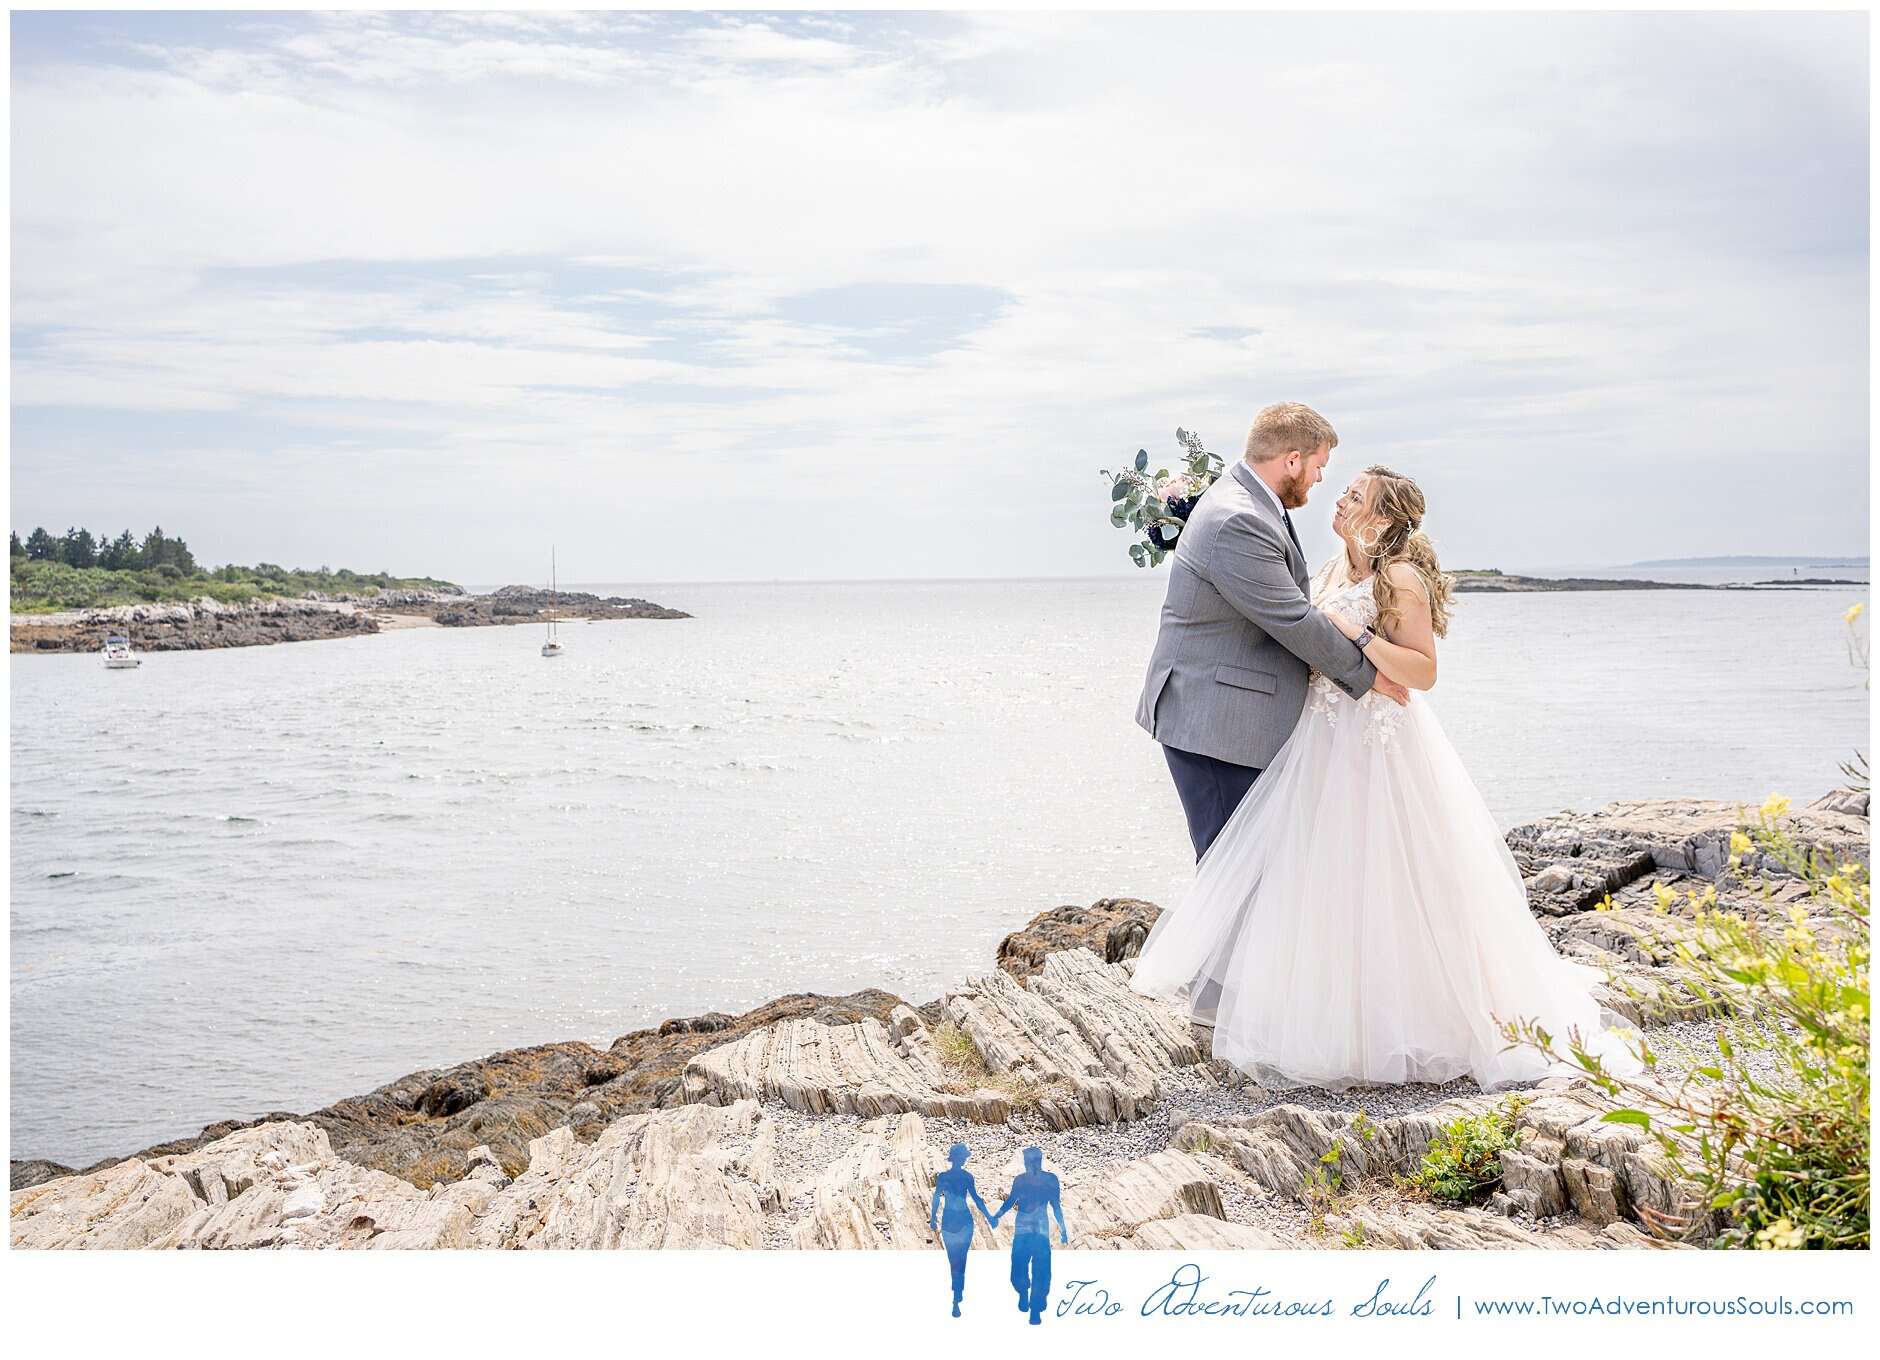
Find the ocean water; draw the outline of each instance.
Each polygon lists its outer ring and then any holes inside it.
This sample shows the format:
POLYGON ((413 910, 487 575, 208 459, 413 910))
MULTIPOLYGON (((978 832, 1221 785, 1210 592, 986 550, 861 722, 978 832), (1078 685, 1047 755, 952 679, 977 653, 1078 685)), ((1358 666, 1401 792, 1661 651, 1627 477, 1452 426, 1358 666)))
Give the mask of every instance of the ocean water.
MULTIPOLYGON (((579 587, 652 598, 698 617, 564 626, 567 655, 544 661, 538 628, 413 629, 357 639, 148 657, 140 672, 107 672, 92 655, 11 657, 11 1154, 77 1163, 195 1131, 216 1118, 311 1109, 414 1070, 550 1039, 609 1040, 671 1016, 745 1008, 787 992, 884 986, 917 1003, 990 966, 998 939, 1043 909, 1115 894, 1174 902, 1193 859, 1160 751, 1131 718, 1166 578, 1146 573, 1117 580, 579 587)), ((1463 597, 1430 700, 1502 824, 1619 798, 1813 796, 1837 783, 1836 764, 1868 741, 1868 698, 1840 617, 1866 586, 1804 591, 1463 597)))

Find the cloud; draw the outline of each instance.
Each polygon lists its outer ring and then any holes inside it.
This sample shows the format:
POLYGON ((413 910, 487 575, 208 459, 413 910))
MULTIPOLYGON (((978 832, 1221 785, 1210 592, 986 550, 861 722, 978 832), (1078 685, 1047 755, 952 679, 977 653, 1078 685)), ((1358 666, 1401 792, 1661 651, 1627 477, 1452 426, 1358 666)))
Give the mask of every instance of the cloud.
POLYGON ((1728 550, 1751 538, 1778 551, 1864 542, 1867 397, 1866 76, 1858 16, 776 16, 332 15, 15 17, 13 497, 23 519, 191 522, 197 495, 246 498, 225 542, 191 536, 206 559, 267 557, 383 560, 382 523, 311 520, 280 505, 342 504, 365 449, 376 497, 433 508, 400 542, 414 569, 496 580, 534 558, 460 533, 463 521, 548 516, 608 548, 605 572, 623 578, 781 575, 804 525, 843 526, 817 553, 817 574, 1095 573, 1122 560, 1094 472, 1185 424, 1231 451, 1255 406, 1286 396, 1318 403, 1342 430, 1341 460, 1387 456, 1426 480, 1450 561, 1510 564, 1728 550), (729 523, 657 541, 620 527, 676 484, 729 523), (74 452, 161 470, 122 495, 69 473, 74 452), (1798 494, 1772 507, 1740 492, 1775 447, 1798 494), (1508 509, 1509 471, 1550 483, 1551 519, 1508 509), (968 522, 1001 552, 966 557, 968 522))
POLYGON ((853 64, 860 54, 847 43, 826 38, 788 34, 761 22, 726 21, 713 26, 702 28, 688 35, 688 46, 706 59, 735 63, 784 63, 816 68, 843 67, 853 64))

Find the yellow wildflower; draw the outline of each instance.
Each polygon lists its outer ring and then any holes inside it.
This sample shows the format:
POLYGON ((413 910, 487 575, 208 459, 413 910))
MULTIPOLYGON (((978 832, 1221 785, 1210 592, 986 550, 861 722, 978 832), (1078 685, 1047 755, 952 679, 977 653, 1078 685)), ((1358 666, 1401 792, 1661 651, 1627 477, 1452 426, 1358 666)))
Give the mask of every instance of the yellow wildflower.
POLYGON ((1762 816, 1768 820, 1778 819, 1786 815, 1791 805, 1791 799, 1785 795, 1772 794, 1765 801, 1761 808, 1762 816))
POLYGON ((1845 624, 1852 625, 1865 612, 1865 603, 1856 603, 1845 612, 1843 616, 1845 624))
POLYGON ((1675 900, 1675 894, 1670 888, 1661 882, 1654 881, 1651 886, 1651 890, 1656 900, 1654 910, 1662 914, 1669 910, 1675 900))
POLYGON ((1740 857, 1750 852, 1753 848, 1753 844, 1749 837, 1742 831, 1732 831, 1730 842, 1730 852, 1733 857, 1740 857))
POLYGON ((1803 1232, 1784 1217, 1765 1227, 1754 1236, 1757 1249, 1793 1250, 1801 1248, 1805 1239, 1803 1232))

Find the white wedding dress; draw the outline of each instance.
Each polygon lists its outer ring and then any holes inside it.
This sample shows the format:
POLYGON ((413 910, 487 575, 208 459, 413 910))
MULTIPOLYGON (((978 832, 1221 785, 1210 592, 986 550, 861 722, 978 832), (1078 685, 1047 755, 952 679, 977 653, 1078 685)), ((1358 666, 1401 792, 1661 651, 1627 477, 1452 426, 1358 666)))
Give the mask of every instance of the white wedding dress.
MULTIPOLYGON (((1298 724, 1197 865, 1191 889, 1152 928, 1133 971, 1134 990, 1171 1000, 1193 1017, 1214 1022, 1213 1052, 1271 1089, 1446 1081, 1468 1075, 1485 1091, 1580 1069, 1569 1060, 1553 1065, 1531 1048, 1509 1050, 1498 1022, 1533 1017, 1552 1034, 1555 1051, 1566 1058, 1571 1031, 1614 1072, 1636 1073, 1641 1066, 1620 1035, 1601 1026, 1624 1023, 1588 994, 1600 970, 1560 958, 1530 914, 1521 875, 1485 803, 1420 692, 1403 707, 1373 692, 1356 701, 1315 673, 1298 724)), ((1374 624, 1377 612, 1371 582, 1346 583, 1336 559, 1315 582, 1314 603, 1374 624)))

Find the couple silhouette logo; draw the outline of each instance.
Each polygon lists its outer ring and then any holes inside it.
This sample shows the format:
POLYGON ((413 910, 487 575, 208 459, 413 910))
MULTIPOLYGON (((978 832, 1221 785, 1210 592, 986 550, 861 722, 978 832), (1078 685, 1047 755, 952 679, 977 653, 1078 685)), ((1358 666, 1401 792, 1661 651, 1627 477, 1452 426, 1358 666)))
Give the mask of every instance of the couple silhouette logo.
POLYGON ((994 1230, 1007 1210, 1017 1209, 1011 1255, 1011 1282, 1017 1293, 1019 1310, 1028 1312, 1030 1324, 1039 1325, 1049 1290, 1051 1254, 1049 1215, 1055 1212, 1062 1244, 1068 1245, 1068 1232, 1060 1199, 1059 1177, 1042 1169, 1043 1152, 1036 1146, 1023 1150, 1024 1171, 1013 1180, 1009 1194, 997 1212, 989 1211, 977 1191, 973 1176, 963 1169, 970 1152, 962 1142, 949 1148, 950 1169, 937 1174, 930 1213, 930 1228, 938 1232, 947 1253, 951 1273, 953 1317, 960 1316, 967 1259, 974 1231, 972 1205, 976 1204, 994 1230))

